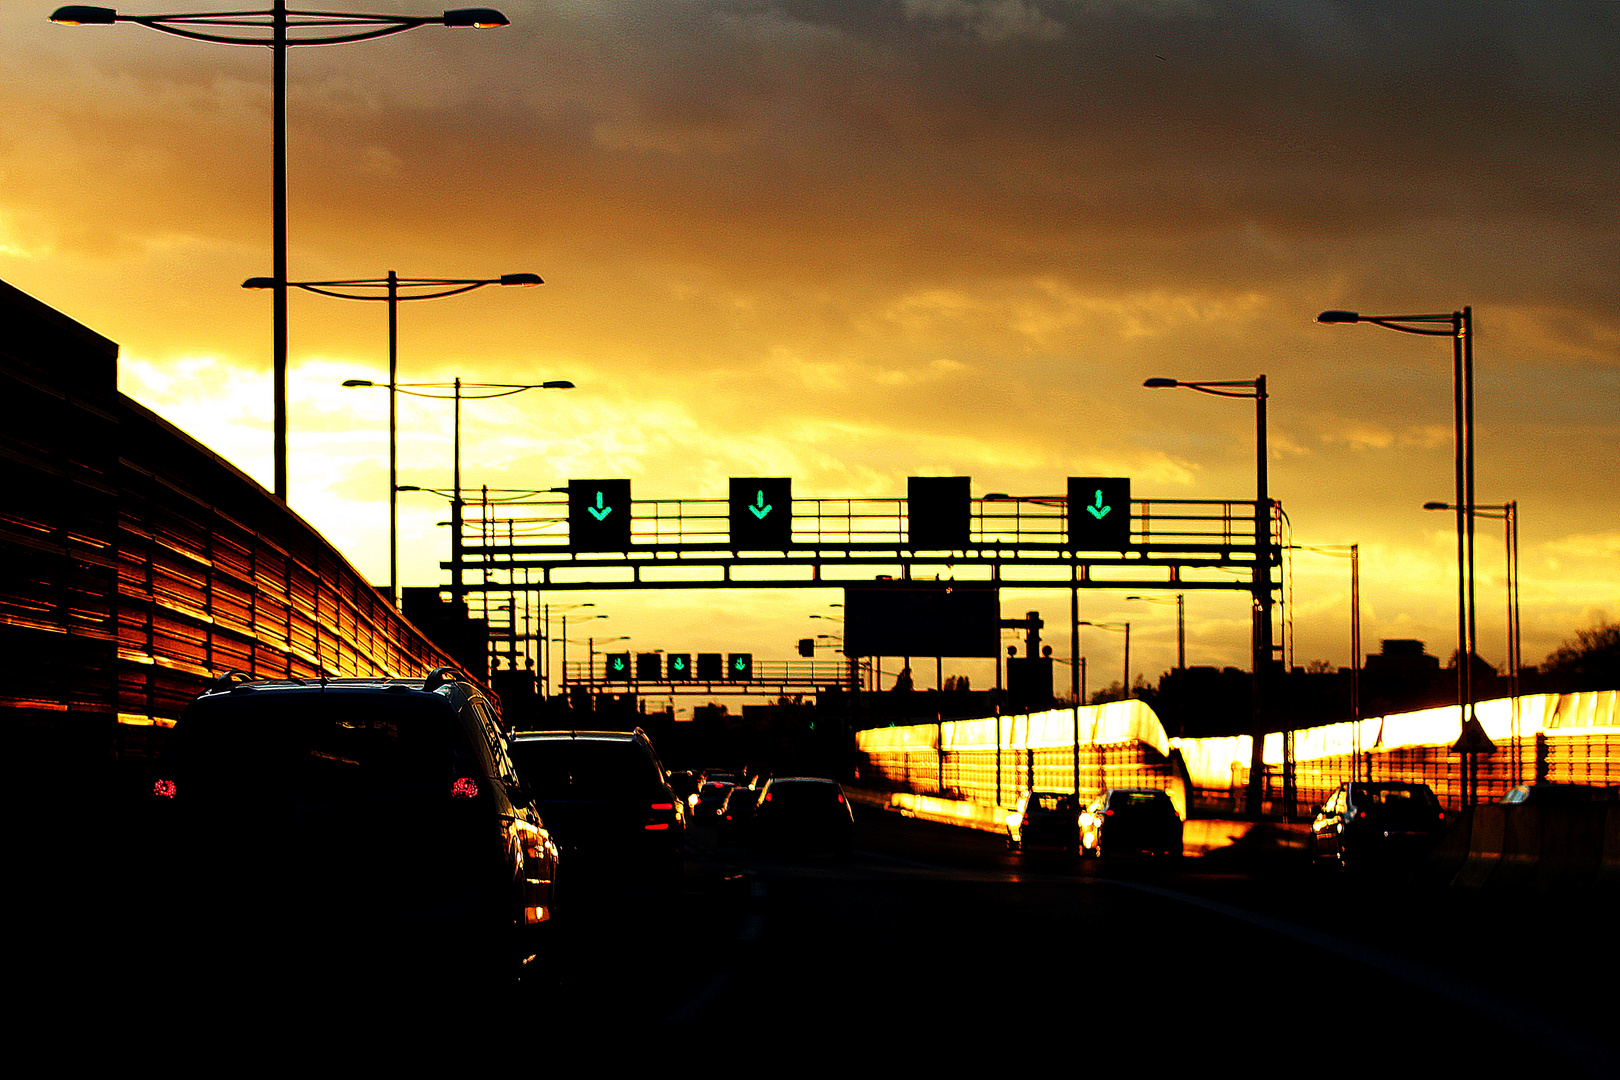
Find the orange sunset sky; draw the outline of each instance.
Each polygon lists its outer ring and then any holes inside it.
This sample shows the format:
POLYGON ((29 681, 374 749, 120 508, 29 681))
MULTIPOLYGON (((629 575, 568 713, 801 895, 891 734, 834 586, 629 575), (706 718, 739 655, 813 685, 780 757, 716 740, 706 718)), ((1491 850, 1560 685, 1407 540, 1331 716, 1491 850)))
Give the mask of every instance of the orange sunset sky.
MULTIPOLYGON (((1136 498, 1253 498, 1252 404, 1141 386, 1148 377, 1269 380, 1270 483, 1302 545, 1360 545, 1364 652, 1384 638, 1420 638, 1444 661, 1456 647, 1454 519, 1420 504, 1453 498, 1451 350, 1447 341, 1313 321, 1321 310, 1474 313, 1478 503, 1519 502, 1524 658, 1534 664, 1575 631, 1620 611, 1620 3, 1154 0, 503 0, 510 27, 481 31, 427 27, 381 41, 291 51, 288 76, 291 278, 543 276, 547 284, 401 306, 400 381, 576 382, 578 389, 465 405, 463 467, 467 486, 552 488, 572 478, 631 477, 637 498, 724 497, 728 476, 792 476, 796 497, 904 496, 907 475, 970 475, 974 492, 1061 493, 1067 475, 1131 476, 1136 498)), ((270 272, 270 51, 184 41, 137 26, 52 26, 52 0, 0 4, 0 277, 121 344, 120 389, 270 484, 270 296, 239 285, 270 272)), ((290 503, 377 583, 387 579, 387 394, 339 387, 344 378, 387 379, 385 306, 292 294, 290 503)), ((571 593, 556 603, 595 602, 597 636, 629 635, 630 650, 739 651, 786 659, 836 592, 571 593)), ((1293 563, 1294 662, 1349 663, 1347 560, 1303 552, 1293 563)), ((1188 597, 1188 663, 1248 665, 1248 600, 1227 593, 1188 597)), ((1132 622, 1132 668, 1152 680, 1175 662, 1175 609, 1086 592, 1082 619, 1132 622)), ((450 485, 449 403, 401 399, 401 483, 450 485)), ((448 542, 443 501, 401 496, 403 584, 441 582, 448 542)), ((1501 523, 1479 522, 1480 653, 1506 661, 1501 523)), ((1003 592, 1004 615, 1042 610, 1066 656, 1067 594, 1003 592)), ((1087 634, 1093 688, 1119 672, 1119 635, 1087 634)), ((299 5, 432 15, 430 2, 299 5)))

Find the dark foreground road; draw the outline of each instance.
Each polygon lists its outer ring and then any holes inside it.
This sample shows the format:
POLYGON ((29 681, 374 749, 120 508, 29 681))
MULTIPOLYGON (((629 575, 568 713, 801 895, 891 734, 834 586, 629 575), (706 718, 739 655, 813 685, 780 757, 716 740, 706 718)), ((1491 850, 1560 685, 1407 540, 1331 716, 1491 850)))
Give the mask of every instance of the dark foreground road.
MULTIPOLYGON (((1226 852, 1175 861, 1038 862, 1007 852, 998 837, 864 810, 858 815, 855 857, 757 860, 713 842, 690 863, 683 891, 656 902, 574 890, 566 919, 519 986, 453 970, 413 986, 285 964, 275 927, 219 924, 208 942, 209 982, 176 986, 159 939, 133 952, 119 945, 139 938, 110 885, 103 893, 23 878, 32 911, 19 920, 12 984, 24 993, 10 1013, 21 1042, 60 1064, 200 1063, 214 1073, 275 1064, 277 1072, 326 1074, 388 1064, 444 1064, 456 1072, 585 1075, 613 1061, 645 1060, 660 1071, 805 1072, 809 1069, 1124 1073, 1149 1076, 1620 1076, 1613 896, 1498 894, 1429 888, 1391 877, 1355 877, 1314 871, 1296 858, 1226 852)), ((398 941, 398 956, 410 960, 415 942, 398 941)))

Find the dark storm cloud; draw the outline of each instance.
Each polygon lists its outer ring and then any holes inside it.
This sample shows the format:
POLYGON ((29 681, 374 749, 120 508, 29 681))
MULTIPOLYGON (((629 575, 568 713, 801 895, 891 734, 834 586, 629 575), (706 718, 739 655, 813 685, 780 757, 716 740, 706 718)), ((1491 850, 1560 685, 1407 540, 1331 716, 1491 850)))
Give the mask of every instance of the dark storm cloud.
POLYGON ((1615 255, 1619 153, 1610 120, 1620 106, 1615 5, 961 3, 595 5, 576 13, 539 10, 518 51, 534 57, 530 77, 506 82, 454 117, 379 115, 377 123, 414 130, 399 156, 444 165, 480 149, 496 173, 524 175, 560 230, 635 218, 678 257, 735 262, 738 274, 761 271, 749 253, 764 243, 781 253, 772 272, 793 277, 855 262, 876 275, 1060 272, 1086 282, 1288 276, 1328 245, 1371 239, 1384 252, 1403 247, 1398 234, 1468 223, 1452 244, 1429 254, 1440 274, 1459 273, 1499 246, 1492 233, 1538 232, 1533 259, 1499 280, 1503 301, 1548 294, 1613 310, 1613 290, 1575 268, 1615 255))

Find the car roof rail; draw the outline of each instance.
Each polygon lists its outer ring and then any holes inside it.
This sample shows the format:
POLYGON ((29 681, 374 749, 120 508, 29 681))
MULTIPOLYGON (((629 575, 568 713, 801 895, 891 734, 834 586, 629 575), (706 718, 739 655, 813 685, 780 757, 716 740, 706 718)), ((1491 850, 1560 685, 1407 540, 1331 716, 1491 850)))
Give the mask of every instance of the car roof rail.
POLYGON ((429 672, 424 681, 423 690, 427 692, 433 692, 445 683, 462 681, 460 675, 456 669, 448 667, 438 667, 429 672))
POLYGON ((251 682, 253 678, 252 674, 234 669, 230 669, 215 678, 204 688, 204 693, 223 692, 243 683, 251 682))

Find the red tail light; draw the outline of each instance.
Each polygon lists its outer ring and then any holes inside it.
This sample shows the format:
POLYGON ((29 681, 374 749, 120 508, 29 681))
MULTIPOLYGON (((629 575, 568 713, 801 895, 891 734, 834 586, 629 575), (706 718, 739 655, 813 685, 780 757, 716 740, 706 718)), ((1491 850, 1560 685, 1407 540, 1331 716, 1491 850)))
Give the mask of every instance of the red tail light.
POLYGON ((643 826, 645 831, 659 831, 671 829, 675 815, 676 807, 674 803, 666 802, 650 803, 649 810, 650 821, 643 826))
POLYGON ((464 798, 468 799, 475 798, 480 791, 476 780, 469 777, 460 777, 453 782, 450 793, 452 798, 464 798))
POLYGON ((174 799, 176 794, 176 785, 174 781, 166 779, 158 779, 154 784, 152 790, 152 795, 159 798, 174 799))

